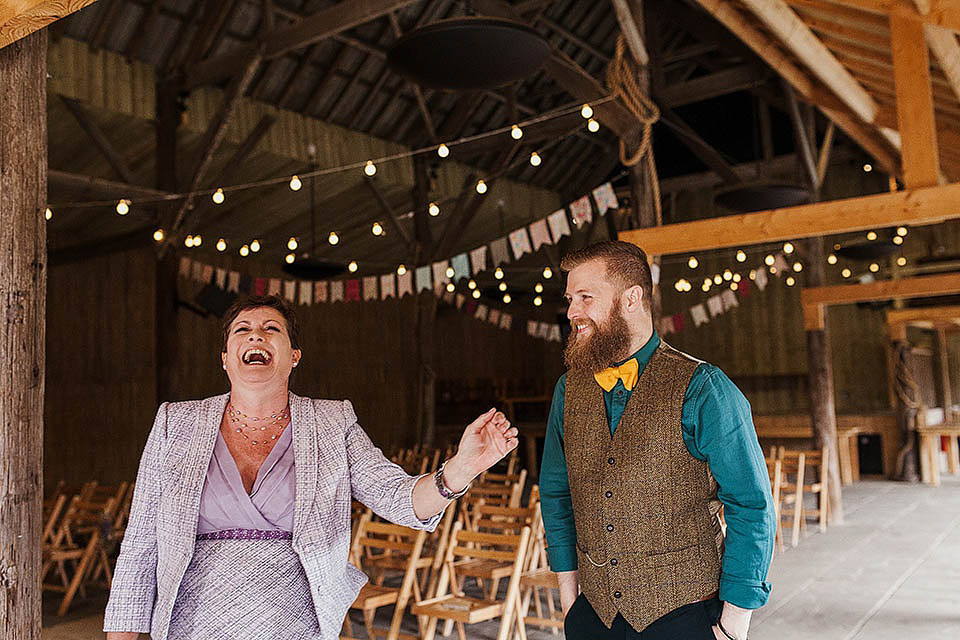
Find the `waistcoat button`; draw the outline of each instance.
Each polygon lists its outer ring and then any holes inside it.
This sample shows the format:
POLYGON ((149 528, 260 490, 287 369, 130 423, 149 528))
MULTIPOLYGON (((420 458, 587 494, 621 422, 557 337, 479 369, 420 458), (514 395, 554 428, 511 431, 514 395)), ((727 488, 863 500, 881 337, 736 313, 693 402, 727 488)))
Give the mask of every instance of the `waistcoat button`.
POLYGON ((608 463, 611 465, 613 465, 615 463, 615 459, 613 457, 609 457, 608 459, 608 463))
POLYGON ((613 566, 617 566, 618 564, 618 560, 615 558, 611 559, 610 560, 610 565, 613 566))
POLYGON ((613 594, 614 598, 620 598, 622 597, 622 593, 619 591, 615 591, 613 594))
POLYGON ((612 494, 613 495, 611 491, 607 491, 606 493, 605 491, 605 497, 608 498, 612 498, 612 494))
POLYGON ((610 524, 609 523, 606 527, 607 531, 608 531, 612 532, 614 529, 614 525, 610 524))

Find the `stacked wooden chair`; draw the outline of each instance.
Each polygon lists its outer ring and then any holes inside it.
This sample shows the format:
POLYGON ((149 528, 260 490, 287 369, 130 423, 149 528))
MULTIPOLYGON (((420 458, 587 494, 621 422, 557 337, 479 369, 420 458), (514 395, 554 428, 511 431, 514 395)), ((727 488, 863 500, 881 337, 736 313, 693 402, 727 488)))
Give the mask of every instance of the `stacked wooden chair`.
POLYGON ((791 522, 791 546, 798 546, 802 534, 806 534, 807 520, 812 519, 816 521, 821 532, 825 531, 829 521, 829 476, 825 449, 807 450, 792 450, 777 446, 772 452, 773 458, 781 463, 778 508, 778 522, 783 518, 788 518, 791 522), (805 498, 808 494, 816 498, 816 507, 805 507, 805 498))

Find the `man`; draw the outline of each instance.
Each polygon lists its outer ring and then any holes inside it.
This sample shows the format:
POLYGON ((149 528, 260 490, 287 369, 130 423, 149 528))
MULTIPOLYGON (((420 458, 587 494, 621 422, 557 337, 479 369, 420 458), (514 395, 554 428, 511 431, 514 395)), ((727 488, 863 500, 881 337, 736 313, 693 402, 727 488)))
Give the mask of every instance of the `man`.
POLYGON ((776 520, 766 469, 746 398, 720 370, 663 344, 653 328, 651 312, 651 275, 645 252, 630 243, 604 241, 565 256, 560 267, 568 273, 566 292, 571 331, 564 355, 568 370, 556 385, 548 421, 540 481, 549 565, 558 575, 568 640, 617 638, 745 640, 752 610, 765 604, 771 588, 765 579, 772 555, 776 520), (726 537, 722 534, 717 511, 725 507, 726 537))

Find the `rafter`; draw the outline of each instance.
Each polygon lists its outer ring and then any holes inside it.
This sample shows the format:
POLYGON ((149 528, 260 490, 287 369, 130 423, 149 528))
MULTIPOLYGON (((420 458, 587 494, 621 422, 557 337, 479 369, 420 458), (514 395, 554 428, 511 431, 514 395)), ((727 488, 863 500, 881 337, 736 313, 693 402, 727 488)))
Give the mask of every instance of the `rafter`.
POLYGON ((103 131, 80 101, 60 95, 61 100, 119 177, 125 182, 131 184, 135 182, 134 176, 127 163, 107 138, 103 131))
POLYGON ((387 216, 387 221, 393 230, 397 232, 402 239, 408 252, 413 251, 415 246, 414 239, 406 229, 401 225, 399 217, 396 213, 377 182, 375 177, 367 177, 364 181, 387 216))

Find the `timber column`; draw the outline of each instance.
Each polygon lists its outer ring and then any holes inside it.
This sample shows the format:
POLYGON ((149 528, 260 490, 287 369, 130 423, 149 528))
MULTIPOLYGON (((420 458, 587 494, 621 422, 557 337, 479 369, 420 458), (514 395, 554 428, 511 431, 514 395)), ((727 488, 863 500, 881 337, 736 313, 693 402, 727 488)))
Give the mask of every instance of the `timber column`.
POLYGON ((40 592, 42 495, 46 284, 46 233, 47 149, 46 78, 47 32, 42 29, 0 49, 0 182, 0 211, 4 217, 0 230, 0 354, 4 366, 0 367, 0 627, 6 640, 40 640, 41 623, 41 596, 40 592))

